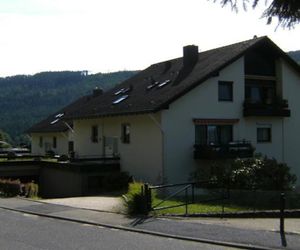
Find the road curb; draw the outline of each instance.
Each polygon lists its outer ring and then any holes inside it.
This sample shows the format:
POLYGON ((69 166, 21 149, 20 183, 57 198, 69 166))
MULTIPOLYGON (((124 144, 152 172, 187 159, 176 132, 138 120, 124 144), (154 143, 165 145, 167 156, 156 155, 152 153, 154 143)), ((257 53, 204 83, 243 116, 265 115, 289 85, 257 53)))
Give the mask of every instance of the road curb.
POLYGON ((5 207, 0 206, 0 209, 28 214, 35 215, 42 217, 50 218, 55 219, 67 221, 77 223, 87 224, 91 225, 98 226, 126 231, 145 234, 162 237, 167 238, 171 238, 181 240, 190 241, 209 244, 217 245, 227 247, 232 247, 242 249, 265 250, 279 250, 282 248, 273 248, 265 247, 254 245, 229 242, 213 240, 199 238, 184 236, 175 235, 147 230, 141 229, 137 229, 129 227, 118 225, 114 225, 103 223, 95 222, 84 220, 77 219, 58 216, 29 211, 24 210, 5 207))

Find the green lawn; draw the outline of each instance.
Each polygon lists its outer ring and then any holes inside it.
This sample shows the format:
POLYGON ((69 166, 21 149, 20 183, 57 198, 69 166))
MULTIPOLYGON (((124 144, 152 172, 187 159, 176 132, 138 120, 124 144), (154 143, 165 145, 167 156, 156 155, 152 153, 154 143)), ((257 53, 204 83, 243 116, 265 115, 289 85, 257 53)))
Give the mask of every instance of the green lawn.
MULTIPOLYGON (((0 162, 24 162, 33 161, 36 159, 32 158, 20 158, 10 159, 4 158, 0 158, 0 162)), ((41 161, 52 162, 57 162, 57 159, 53 158, 41 158, 41 161)))
MULTIPOLYGON (((208 203, 201 203, 189 204, 188 207, 188 214, 205 213, 221 213, 223 209, 223 207, 220 200, 220 202, 214 204, 212 203, 206 204, 208 203)), ((166 214, 185 214, 186 212, 186 207, 185 205, 183 206, 154 211, 153 213, 161 215, 166 214)), ((224 207, 224 211, 227 212, 233 212, 249 210, 249 208, 225 204, 224 207)), ((184 204, 184 202, 182 201, 168 200, 161 204, 160 207, 176 206, 177 205, 184 204)), ((161 201, 160 199, 156 199, 152 202, 153 206, 161 201)))
MULTIPOLYGON (((262 194, 253 192, 248 192, 231 194, 230 199, 210 201, 208 202, 203 202, 203 200, 207 200, 212 197, 206 196, 195 196, 195 203, 188 205, 188 214, 203 213, 221 213, 223 210, 223 203, 224 205, 224 212, 252 211, 265 210, 279 210, 280 206, 280 198, 278 193, 262 193, 262 194)), ((300 209, 300 194, 289 192, 291 193, 286 193, 286 209, 300 209)), ((161 215, 164 214, 186 214, 186 205, 178 207, 154 211, 153 213, 161 215)), ((185 204, 185 200, 181 198, 173 198, 162 203, 159 207, 163 207, 174 206, 182 204, 185 204)), ((158 197, 153 196, 152 206, 154 207, 163 200, 158 197)))

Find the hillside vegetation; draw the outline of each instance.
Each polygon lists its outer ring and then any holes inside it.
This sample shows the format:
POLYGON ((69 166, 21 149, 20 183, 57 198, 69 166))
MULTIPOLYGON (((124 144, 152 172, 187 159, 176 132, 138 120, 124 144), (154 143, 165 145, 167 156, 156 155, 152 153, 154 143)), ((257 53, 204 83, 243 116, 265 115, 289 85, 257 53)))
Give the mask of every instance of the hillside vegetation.
POLYGON ((300 63, 300 50, 296 51, 293 51, 287 53, 290 55, 299 65, 300 63))
POLYGON ((35 123, 45 118, 59 109, 65 106, 79 97, 87 94, 91 94, 93 89, 97 86, 105 91, 123 81, 134 75, 137 71, 123 71, 111 73, 86 75, 85 72, 79 71, 75 72, 71 71, 64 71, 60 72, 44 72, 33 75, 19 75, 10 77, 0 78, 0 105, 1 109, 0 116, 0 129, 9 135, 11 143, 17 144, 23 141, 27 141, 23 132, 35 123))

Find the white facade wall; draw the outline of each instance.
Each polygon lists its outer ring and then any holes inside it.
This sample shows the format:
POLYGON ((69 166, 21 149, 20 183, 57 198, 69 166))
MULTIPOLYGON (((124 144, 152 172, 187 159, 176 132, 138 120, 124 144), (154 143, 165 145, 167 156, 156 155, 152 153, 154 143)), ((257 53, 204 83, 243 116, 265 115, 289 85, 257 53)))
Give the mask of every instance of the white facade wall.
POLYGON ((74 123, 74 140, 75 154, 77 157, 96 156, 103 156, 104 152, 103 148, 104 138, 112 137, 116 138, 121 161, 121 170, 128 172, 137 180, 147 181, 153 183, 160 183, 162 175, 162 134, 159 127, 160 119, 160 114, 154 115, 140 115, 124 116, 101 118, 97 119, 75 120, 74 123), (121 143, 121 128, 122 124, 130 124, 130 144, 121 143), (98 126, 98 143, 93 143, 91 140, 91 127, 96 125, 98 126))
POLYGON ((68 155, 68 146, 69 136, 70 138, 69 132, 58 132, 56 133, 32 133, 31 136, 31 141, 32 149, 31 147, 32 154, 37 155, 45 155, 45 151, 51 150, 55 152, 55 154, 62 155, 68 155), (53 147, 53 137, 56 137, 56 148, 53 147), (42 137, 42 146, 40 146, 40 137, 42 137))
MULTIPOLYGON (((256 149, 255 153, 260 153, 269 157, 273 157, 282 162, 290 158, 297 159, 297 147, 294 145, 299 145, 300 138, 296 137, 286 145, 287 135, 284 133, 289 133, 293 134, 296 129, 296 124, 300 124, 299 118, 295 117, 296 113, 292 112, 291 118, 273 117, 243 117, 243 107, 245 86, 244 65, 244 58, 239 59, 221 71, 218 76, 209 79, 170 105, 169 109, 162 112, 162 126, 164 130, 165 164, 167 182, 172 183, 184 182, 189 178, 192 171, 200 164, 207 164, 208 161, 194 160, 193 155, 195 139, 195 125, 193 121, 194 118, 203 119, 209 118, 220 119, 239 119, 239 122, 233 125, 233 140, 249 140, 256 149), (218 81, 233 81, 233 102, 228 102, 218 101, 218 81), (257 128, 266 126, 271 127, 272 135, 272 141, 265 143, 257 143, 257 128), (286 148, 293 145, 295 149, 289 152, 289 157, 287 157, 286 148)), ((291 86, 289 95, 300 93, 294 90, 300 87, 300 83, 295 89, 296 80, 284 77, 284 85, 288 81, 291 86)), ((297 101, 296 96, 295 99, 291 101, 290 106, 294 111, 297 101)), ((296 161, 286 161, 294 170, 296 161)), ((286 93, 284 93, 284 98, 290 99, 286 93)), ((284 72, 284 74, 291 72, 284 72)))
POLYGON ((286 63, 282 63, 282 68, 281 68, 283 79, 283 98, 288 100, 289 108, 291 111, 291 117, 284 119, 284 159, 288 166, 290 166, 295 174, 297 174, 298 179, 297 182, 298 188, 300 191, 300 134, 299 130, 300 126, 300 100, 299 96, 300 90, 300 74, 293 69, 286 63))
MULTIPOLYGON (((220 72, 219 76, 211 78, 201 84, 170 105, 169 109, 162 112, 162 126, 165 132, 164 142, 165 150, 165 167, 167 182, 172 183, 184 182, 189 178, 190 174, 200 162, 194 160, 193 156, 195 139, 195 127, 193 121, 194 118, 216 118, 237 119, 242 116, 242 106, 244 98, 244 68, 243 59, 238 60, 220 72), (233 81, 233 102, 218 102, 218 80, 227 81, 233 81)), ((234 131, 234 139, 243 139, 243 137, 238 138, 236 124, 233 129, 234 131)))

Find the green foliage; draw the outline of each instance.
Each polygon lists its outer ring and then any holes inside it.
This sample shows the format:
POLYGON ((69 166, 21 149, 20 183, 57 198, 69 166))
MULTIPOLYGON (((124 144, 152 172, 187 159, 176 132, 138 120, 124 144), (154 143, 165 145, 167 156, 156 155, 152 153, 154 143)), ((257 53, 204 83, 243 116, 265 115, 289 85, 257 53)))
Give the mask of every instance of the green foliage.
POLYGON ((127 214, 131 215, 140 214, 144 214, 145 212, 145 199, 141 191, 144 184, 139 182, 134 182, 129 184, 128 192, 124 195, 125 205, 125 206, 127 210, 127 214))
MULTIPOLYGON (((295 0, 273 0, 269 2, 266 1, 265 3, 267 7, 262 14, 262 18, 263 17, 267 18, 267 22, 269 25, 274 17, 278 18, 278 23, 284 27, 289 27, 289 28, 293 27, 300 22, 300 16, 299 14, 300 2, 295 0)), ((264 2, 259 0, 251 0, 253 1, 245 0, 220 0, 221 5, 224 6, 229 4, 233 10, 238 11, 240 6, 242 6, 244 10, 247 10, 248 5, 252 2, 251 6, 253 9, 257 7, 259 2, 264 2)), ((218 0, 213 1, 218 2, 218 0)))
POLYGON ((1 108, 0 117, 0 128, 8 133, 12 138, 12 140, 15 144, 24 143, 28 144, 29 141, 27 137, 23 135, 24 131, 36 123, 47 117, 80 97, 84 95, 91 94, 93 89, 97 86, 106 91, 123 81, 134 75, 137 71, 123 71, 104 74, 100 73, 91 75, 87 75, 80 71, 73 72, 71 71, 63 71, 61 72, 44 72, 33 75, 19 75, 10 77, 0 78, 0 104, 1 108))
POLYGON ((274 159, 270 159, 266 157, 263 158, 259 157, 252 157, 254 158, 238 159, 230 161, 215 161, 209 166, 207 171, 203 174, 203 168, 198 168, 191 176, 197 181, 207 179, 213 183, 211 187, 228 187, 232 189, 244 189, 249 190, 253 189, 264 190, 291 190, 296 181, 296 175, 290 173, 290 169, 285 163, 279 163, 274 159), (201 176, 201 179, 198 177, 201 176))
POLYGON ((27 183, 25 185, 25 193, 26 197, 33 198, 39 197, 38 196, 39 188, 38 184, 37 184, 32 181, 33 182, 27 183))
POLYGON ((111 173, 104 178, 103 182, 103 186, 106 191, 116 191, 128 189, 128 184, 130 180, 130 177, 127 172, 118 172, 114 173, 111 173))
POLYGON ((18 180, 13 180, 7 179, 9 180, 1 179, 0 180, 0 195, 4 196, 5 197, 12 197, 16 196, 20 194, 21 186, 21 182, 18 180))
POLYGON ((0 129, 0 148, 7 148, 11 147, 10 143, 12 142, 11 138, 9 134, 0 129))

